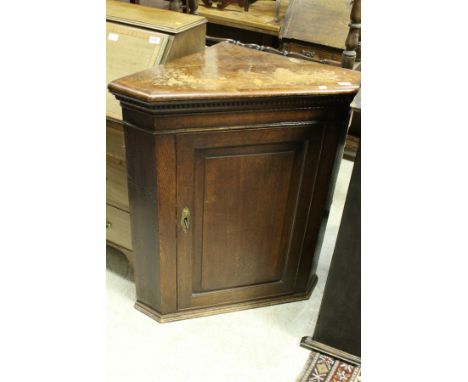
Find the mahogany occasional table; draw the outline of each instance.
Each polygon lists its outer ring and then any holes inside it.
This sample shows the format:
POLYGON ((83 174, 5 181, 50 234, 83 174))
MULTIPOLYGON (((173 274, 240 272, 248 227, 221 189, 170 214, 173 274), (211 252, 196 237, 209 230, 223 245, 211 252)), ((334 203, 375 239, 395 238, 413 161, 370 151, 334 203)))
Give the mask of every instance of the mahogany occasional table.
POLYGON ((124 122, 132 239, 135 256, 136 308, 160 322, 170 321, 305 299, 309 298, 317 279, 315 272, 342 152, 350 111, 349 104, 359 87, 360 73, 257 51, 222 42, 196 54, 113 81, 108 88, 120 100, 124 122))

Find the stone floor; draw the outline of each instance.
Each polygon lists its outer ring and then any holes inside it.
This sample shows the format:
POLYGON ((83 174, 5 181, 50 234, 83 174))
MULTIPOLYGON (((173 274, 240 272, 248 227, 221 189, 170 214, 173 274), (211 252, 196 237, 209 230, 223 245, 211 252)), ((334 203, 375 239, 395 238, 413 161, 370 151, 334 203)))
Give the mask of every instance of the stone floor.
POLYGON ((294 382, 308 358, 308 352, 299 346, 301 336, 312 334, 315 325, 337 233, 353 163, 345 160, 341 166, 334 198, 317 272, 319 280, 309 301, 304 301, 164 324, 160 324, 134 309, 135 291, 132 273, 123 255, 111 249, 107 248, 107 382, 171 382, 194 381, 213 382, 294 382))

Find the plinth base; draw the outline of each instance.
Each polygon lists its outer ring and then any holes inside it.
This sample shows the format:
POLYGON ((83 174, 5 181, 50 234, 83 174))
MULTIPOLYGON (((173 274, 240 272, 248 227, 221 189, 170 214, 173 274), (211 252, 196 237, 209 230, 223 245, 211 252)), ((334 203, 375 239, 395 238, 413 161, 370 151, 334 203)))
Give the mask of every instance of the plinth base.
POLYGON ((194 309, 186 310, 174 313, 162 314, 142 303, 138 301, 135 304, 135 308, 139 311, 145 314, 160 323, 164 323, 186 319, 201 317, 255 308, 271 306, 285 303, 305 300, 309 299, 313 291, 318 280, 316 275, 311 281, 309 288, 305 293, 299 293, 291 295, 265 298, 256 300, 220 306, 198 309, 194 309))

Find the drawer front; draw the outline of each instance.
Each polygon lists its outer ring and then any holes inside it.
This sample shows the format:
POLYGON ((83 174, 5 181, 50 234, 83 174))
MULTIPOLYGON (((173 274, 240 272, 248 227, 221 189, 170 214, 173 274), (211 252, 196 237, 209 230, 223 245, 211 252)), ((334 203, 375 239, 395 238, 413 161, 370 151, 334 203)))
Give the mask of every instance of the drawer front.
POLYGON ((127 173, 125 163, 119 163, 112 159, 114 158, 108 156, 106 164, 106 199, 108 204, 112 205, 126 211, 130 210, 129 209, 128 194, 127 177, 127 173))
POLYGON ((341 62, 342 50, 334 48, 328 47, 312 44, 310 45, 302 44, 295 42, 284 42, 282 48, 288 51, 297 53, 312 57, 316 59, 325 59, 332 60, 337 62, 341 62))
POLYGON ((132 250, 131 238, 130 217, 129 213, 121 210, 117 208, 107 205, 106 208, 106 239, 109 241, 127 249, 132 250))
POLYGON ((124 162, 126 161, 125 152, 125 146, 123 126, 120 123, 108 120, 106 122, 106 151, 107 155, 117 160, 124 162))

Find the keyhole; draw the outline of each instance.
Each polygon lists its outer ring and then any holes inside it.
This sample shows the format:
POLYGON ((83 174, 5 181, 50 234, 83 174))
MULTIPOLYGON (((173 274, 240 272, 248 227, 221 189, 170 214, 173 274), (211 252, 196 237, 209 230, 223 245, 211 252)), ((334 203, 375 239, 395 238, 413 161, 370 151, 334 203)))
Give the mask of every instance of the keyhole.
POLYGON ((182 213, 180 223, 181 228, 184 233, 185 233, 189 230, 190 226, 190 212, 188 208, 186 206, 182 211, 182 213))

